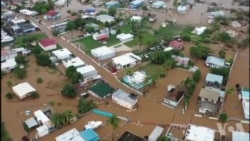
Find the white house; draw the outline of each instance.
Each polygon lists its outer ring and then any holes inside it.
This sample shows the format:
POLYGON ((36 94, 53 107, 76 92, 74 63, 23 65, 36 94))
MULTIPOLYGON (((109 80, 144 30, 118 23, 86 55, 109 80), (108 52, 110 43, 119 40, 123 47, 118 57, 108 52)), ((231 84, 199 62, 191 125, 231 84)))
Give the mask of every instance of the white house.
POLYGON ((14 69, 17 65, 16 60, 15 62, 15 58, 10 58, 12 59, 9 59, 1 63, 1 71, 3 72, 7 72, 5 73, 12 71, 10 70, 14 70, 14 69))
POLYGON ((141 16, 132 16, 131 19, 131 21, 136 22, 141 22, 142 18, 141 16))
POLYGON ((217 103, 219 102, 220 98, 220 92, 209 89, 203 88, 200 91, 198 101, 199 99, 200 104, 199 105, 199 112, 202 113, 210 112, 212 113, 216 112, 217 108, 217 103))
POLYGON ((106 22, 110 23, 115 21, 114 17, 110 16, 111 15, 102 14, 97 16, 96 15, 96 20, 102 22, 102 23, 106 23, 106 22))
POLYGON ((40 124, 50 126, 51 124, 51 123, 50 119, 44 114, 45 113, 40 110, 38 110, 34 112, 34 115, 39 124, 42 125, 40 124))
POLYGON ((34 16, 38 14, 38 12, 37 11, 33 11, 26 9, 23 9, 19 10, 20 13, 27 16, 34 16))
POLYGON ((77 72, 81 73, 83 77, 83 78, 88 79, 94 79, 98 74, 97 70, 91 65, 87 65, 82 67, 77 68, 77 72))
POLYGON ((115 51, 113 49, 106 46, 101 46, 103 47, 96 48, 91 50, 91 55, 97 58, 99 59, 97 60, 103 60, 111 58, 115 56, 115 51))
POLYGON ((31 86, 28 82, 22 82, 24 83, 20 83, 12 87, 13 92, 21 99, 22 99, 28 96, 31 92, 35 92, 36 90, 35 88, 31 86))
POLYGON ((214 141, 215 137, 215 130, 205 127, 194 125, 189 124, 185 135, 185 140, 188 141, 214 141))
POLYGON ((48 134, 49 134, 49 129, 47 125, 41 125, 43 126, 38 126, 40 127, 36 128, 37 134, 37 136, 41 138, 42 137, 48 134))
POLYGON ((112 58, 112 62, 114 66, 117 70, 121 70, 127 68, 135 66, 137 64, 141 63, 142 58, 132 53, 128 53, 114 58, 112 58))
POLYGON ((26 22, 26 20, 21 18, 16 18, 15 16, 15 18, 10 21, 14 24, 14 25, 24 23, 26 22))
POLYGON ((22 48, 18 48, 8 49, 10 48, 2 49, 1 52, 1 61, 4 61, 8 59, 14 58, 19 54, 20 54, 25 56, 30 54, 31 52, 31 50, 27 49, 20 47, 22 48))
POLYGON ((112 98, 113 102, 117 103, 117 104, 130 110, 137 108, 137 106, 138 100, 130 97, 129 95, 131 94, 127 93, 120 89, 119 89, 112 94, 112 98))
POLYGON ((157 140, 163 132, 164 130, 164 128, 159 126, 156 126, 149 136, 148 139, 148 141, 157 141, 157 140))
POLYGON ((57 48, 57 44, 55 40, 53 39, 46 38, 41 40, 38 42, 38 44, 44 51, 48 51, 53 50, 57 48))
POLYGON ((67 59, 72 57, 72 53, 67 49, 65 48, 57 50, 56 50, 51 53, 59 60, 62 60, 67 59))
POLYGON ((73 66, 77 68, 80 67, 84 66, 85 64, 79 57, 76 57, 72 58, 66 59, 62 61, 64 67, 67 68, 71 66, 73 66))
POLYGON ((116 36, 117 38, 118 39, 122 42, 127 42, 133 40, 134 36, 134 35, 127 33, 129 34, 122 33, 116 36))
POLYGON ((69 130, 66 132, 56 137, 55 136, 56 141, 85 141, 81 136, 79 132, 76 128, 72 128, 74 129, 69 130))

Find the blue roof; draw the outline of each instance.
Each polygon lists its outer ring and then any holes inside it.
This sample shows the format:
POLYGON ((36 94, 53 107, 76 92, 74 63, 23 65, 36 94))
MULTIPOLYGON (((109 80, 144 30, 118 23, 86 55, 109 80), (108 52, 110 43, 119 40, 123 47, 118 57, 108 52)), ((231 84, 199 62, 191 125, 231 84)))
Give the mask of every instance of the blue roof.
POLYGON ((233 137, 232 141, 249 141, 249 138, 250 134, 245 132, 243 132, 233 131, 232 135, 233 133, 232 137, 233 135, 232 139, 233 137))
POLYGON ((210 73, 207 73, 206 80, 206 81, 211 82, 219 82, 217 83, 222 84, 223 78, 223 76, 210 73))
POLYGON ((242 98, 245 99, 249 99, 250 94, 248 90, 245 90, 243 87, 242 92, 242 98))
POLYGON ((217 57, 212 56, 208 56, 206 60, 206 64, 212 64, 222 67, 225 65, 225 60, 217 57))
POLYGON ((100 141, 100 137, 99 136, 95 131, 91 129, 86 129, 88 130, 81 131, 80 134, 82 138, 86 141, 100 141))

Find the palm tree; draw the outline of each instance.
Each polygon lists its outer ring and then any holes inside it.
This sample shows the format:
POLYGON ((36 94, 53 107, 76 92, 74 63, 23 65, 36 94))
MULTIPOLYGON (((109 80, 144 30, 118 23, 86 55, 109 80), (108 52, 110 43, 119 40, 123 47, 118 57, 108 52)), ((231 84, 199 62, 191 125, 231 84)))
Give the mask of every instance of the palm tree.
POLYGON ((143 86, 144 84, 143 89, 143 96, 145 96, 146 90, 146 88, 149 82, 151 81, 152 84, 152 78, 150 76, 146 76, 146 77, 143 82, 143 86))
POLYGON ((119 127, 120 121, 121 121, 117 116, 113 114, 112 117, 110 117, 107 121, 107 123, 111 125, 113 129, 112 137, 112 141, 114 141, 114 131, 118 129, 119 127))
POLYGON ((73 112, 71 110, 67 110, 63 112, 63 115, 65 119, 66 124, 70 123, 70 119, 73 118, 73 112))
POLYGON ((156 86, 156 83, 159 79, 159 75, 155 73, 156 74, 151 75, 150 80, 151 78, 151 82, 154 87, 156 86))
POLYGON ((65 120, 63 116, 61 114, 55 113, 54 115, 53 113, 52 120, 53 124, 54 122, 55 128, 59 128, 63 126, 65 122, 65 120))

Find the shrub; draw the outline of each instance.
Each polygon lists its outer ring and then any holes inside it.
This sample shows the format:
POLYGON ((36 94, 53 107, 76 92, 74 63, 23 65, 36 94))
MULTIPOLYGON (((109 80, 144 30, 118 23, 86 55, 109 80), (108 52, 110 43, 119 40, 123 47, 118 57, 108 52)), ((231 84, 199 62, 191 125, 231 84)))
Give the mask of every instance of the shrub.
POLYGON ((9 92, 6 94, 6 98, 9 99, 9 100, 14 98, 16 96, 14 95, 16 94, 9 92))
POLYGON ((228 119, 228 115, 225 113, 221 113, 219 117, 219 120, 222 122, 226 122, 228 119))
POLYGON ((187 35, 183 35, 182 38, 182 40, 185 41, 190 42, 191 41, 191 37, 190 36, 186 34, 187 35))
POLYGON ((17 78, 22 79, 26 77, 27 73, 27 72, 24 68, 20 68, 18 65, 14 70, 14 72, 17 77, 17 78))
POLYGON ((202 71, 198 70, 196 71, 195 71, 193 75, 193 79, 195 82, 199 82, 201 78, 201 72, 202 71))
POLYGON ((36 82, 40 84, 41 83, 43 82, 43 79, 40 77, 39 76, 36 80, 36 82))
POLYGON ((226 54, 227 53, 223 50, 220 50, 219 53, 219 57, 221 58, 225 58, 226 54))
POLYGON ((37 92, 32 92, 30 95, 30 97, 36 99, 34 98, 39 98, 39 93, 37 92))

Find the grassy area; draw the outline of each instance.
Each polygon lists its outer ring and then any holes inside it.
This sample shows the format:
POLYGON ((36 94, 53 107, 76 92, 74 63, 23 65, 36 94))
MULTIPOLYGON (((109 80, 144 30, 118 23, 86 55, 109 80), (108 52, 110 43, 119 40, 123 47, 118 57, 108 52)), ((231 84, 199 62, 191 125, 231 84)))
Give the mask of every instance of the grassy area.
POLYGON ((116 35, 110 35, 109 39, 105 42, 107 42, 107 44, 103 44, 102 42, 96 41, 92 38, 92 36, 87 37, 80 39, 74 42, 78 42, 80 43, 85 47, 83 48, 85 52, 89 53, 91 50, 92 49, 105 45, 108 46, 112 46, 121 42, 116 38, 116 35))
MULTIPOLYGON (((149 41, 155 41, 159 39, 159 38, 147 32, 143 32, 145 33, 142 33, 142 41, 144 44, 149 41)), ((137 45, 139 45, 139 41, 138 36, 135 36, 134 40, 128 42, 124 44, 129 47, 133 47, 137 45)))
POLYGON ((6 130, 5 126, 3 122, 1 122, 1 140, 4 141, 11 141, 12 140, 9 135, 7 131, 6 130))
POLYGON ((46 34, 42 33, 36 34, 38 33, 33 33, 35 34, 30 34, 19 36, 15 39, 14 44, 15 46, 20 47, 25 47, 26 44, 31 42, 32 41, 36 40, 37 41, 38 41, 44 38, 48 38, 46 34))
POLYGON ((131 24, 126 24, 128 25, 125 25, 120 28, 122 33, 130 33, 131 31, 131 26, 132 28, 131 24))
POLYGON ((151 75, 155 75, 157 73, 160 75, 159 71, 160 73, 161 71, 161 67, 162 66, 158 65, 152 63, 150 63, 144 66, 139 68, 139 69, 144 71, 147 73, 145 74, 151 75))

